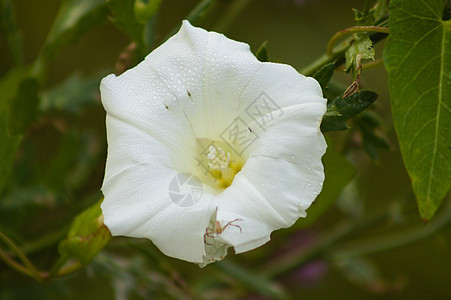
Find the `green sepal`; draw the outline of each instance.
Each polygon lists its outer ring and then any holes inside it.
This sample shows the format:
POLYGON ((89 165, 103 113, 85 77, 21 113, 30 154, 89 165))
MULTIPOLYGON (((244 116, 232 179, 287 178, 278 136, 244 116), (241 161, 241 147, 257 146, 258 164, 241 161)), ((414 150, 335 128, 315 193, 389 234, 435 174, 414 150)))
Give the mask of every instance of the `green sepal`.
POLYGON ((111 238, 111 234, 108 228, 104 225, 102 212, 100 207, 101 201, 84 211, 76 217, 73 223, 66 239, 60 242, 58 249, 61 255, 76 258, 81 264, 86 265, 90 263, 94 258, 107 244, 111 238))

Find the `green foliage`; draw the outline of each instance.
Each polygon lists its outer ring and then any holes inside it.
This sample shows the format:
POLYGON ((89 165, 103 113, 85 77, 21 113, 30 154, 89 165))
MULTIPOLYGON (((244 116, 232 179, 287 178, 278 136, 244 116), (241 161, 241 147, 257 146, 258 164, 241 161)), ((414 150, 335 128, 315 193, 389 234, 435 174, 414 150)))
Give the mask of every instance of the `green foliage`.
POLYGON ((283 291, 281 287, 273 283, 266 278, 262 276, 248 272, 236 265, 229 263, 218 262, 217 265, 219 268, 224 270, 230 275, 238 279, 242 282, 245 282, 247 286, 256 291, 261 295, 270 299, 286 299, 287 295, 283 291))
POLYGON ((377 98, 378 94, 372 91, 364 90, 345 98, 340 97, 328 104, 328 111, 324 117, 321 125, 321 129, 323 132, 344 130, 348 128, 346 121, 350 118, 360 113, 369 107, 377 98))
POLYGON ((38 101, 38 85, 36 79, 29 76, 29 72, 24 69, 12 69, 8 74, 4 76, 0 82, 0 94, 2 95, 0 99, 0 142, 0 152, 2 159, 0 167, 0 192, 9 175, 15 157, 15 153, 21 141, 23 131, 33 122, 36 115, 38 101))
POLYGON ((7 37, 8 44, 11 52, 14 58, 15 64, 22 67, 24 58, 23 57, 23 45, 21 36, 17 29, 14 12, 12 8, 11 0, 0 0, 0 27, 7 37))
POLYGON ((196 26, 199 21, 204 17, 208 9, 216 0, 201 0, 193 10, 187 15, 186 19, 196 26))
POLYGON ((137 21, 143 23, 145 23, 151 18, 155 15, 158 10, 161 0, 147 0, 146 4, 145 1, 141 0, 136 0, 134 4, 134 13, 137 21))
POLYGON ((32 77, 27 77, 21 80, 17 88, 15 96, 10 100, 9 123, 9 128, 11 135, 19 135, 33 122, 36 117, 37 113, 37 107, 39 102, 38 93, 39 88, 38 83, 36 79, 32 77))
POLYGON ((345 70, 351 70, 355 79, 357 75, 357 72, 361 65, 361 60, 366 59, 374 59, 375 53, 372 42, 369 37, 368 33, 353 33, 354 40, 352 44, 346 52, 346 61, 345 70))
POLYGON ((255 55, 258 60, 262 62, 267 62, 269 59, 266 46, 267 45, 267 41, 265 41, 259 48, 257 51, 255 55))
POLYGON ((379 154, 379 150, 384 149, 388 149, 389 145, 385 138, 379 134, 377 132, 381 125, 381 121, 379 117, 374 113, 370 111, 367 111, 355 118, 355 122, 361 132, 363 149, 368 153, 371 158, 375 160, 378 159, 379 154))
POLYGON ((426 221, 431 219, 451 187, 451 153, 450 149, 451 121, 451 20, 441 20, 445 2, 441 0, 421 1, 394 0, 389 2, 391 10, 390 23, 390 35, 384 53, 385 65, 389 74, 389 83, 394 122, 406 168, 410 176, 418 204, 420 215, 426 221))
POLYGON ((333 75, 335 68, 335 64, 334 62, 325 65, 312 76, 319 82, 319 83, 323 91, 324 92, 333 75))
POLYGON ((8 134, 7 117, 6 111, 0 114, 0 158, 0 192, 1 192, 10 174, 15 155, 16 152, 21 140, 20 136, 16 137, 12 137, 8 134))
MULTIPOLYGON (((373 47, 373 43, 369 37, 369 32, 364 32, 360 33, 353 33, 353 41, 351 45, 348 49, 345 54, 346 61, 345 68, 346 71, 352 71, 354 79, 359 75, 361 67, 361 60, 368 59, 374 59, 375 55, 375 52, 373 47)), ((370 10, 370 6, 372 1, 366 1, 364 12, 354 9, 355 19, 357 26, 368 26, 373 24, 375 20, 375 15, 374 17, 375 10, 370 10)))
POLYGON ((99 87, 98 87, 101 77, 100 75, 96 75, 89 77, 81 77, 79 73, 75 73, 68 77, 64 82, 50 90, 46 91, 42 94, 42 98, 39 107, 41 111, 59 110, 74 113, 78 113, 84 106, 96 103, 99 96, 99 87))
POLYGON ((128 36, 135 42, 140 49, 144 49, 144 25, 135 15, 135 0, 108 0, 108 6, 112 14, 112 21, 128 36))
POLYGON ((58 251, 64 256, 73 257, 79 260, 82 264, 86 265, 90 263, 99 252, 107 245, 111 238, 111 235, 108 229, 103 223, 103 216, 100 208, 101 200, 98 203, 86 210, 76 217, 73 223, 66 239, 59 244, 58 251))
MULTIPOLYGON (((418 219, 407 178, 402 171, 396 144, 382 155, 377 165, 361 153, 365 150, 374 160, 389 144, 379 130, 391 127, 391 116, 383 110, 386 99, 380 99, 380 119, 374 111, 366 110, 377 99, 377 94, 368 90, 349 96, 343 96, 347 84, 338 75, 331 80, 335 71, 347 62, 355 77, 360 74, 362 60, 373 58, 372 44, 384 39, 387 34, 358 32, 339 43, 330 54, 313 61, 304 74, 314 75, 329 101, 321 129, 325 131, 351 130, 327 133, 328 149, 323 158, 326 179, 321 193, 308 210, 308 215, 289 229, 278 231, 271 236, 271 242, 253 251, 237 255, 230 253, 225 260, 200 269, 192 264, 166 257, 147 239, 114 239, 106 249, 112 235, 104 225, 99 203, 89 208, 101 195, 100 188, 104 172, 106 152, 104 113, 99 100, 99 80, 108 73, 127 69, 177 30, 183 18, 195 25, 247 42, 269 39, 275 47, 293 56, 276 58, 294 65, 305 63, 304 58, 315 53, 314 40, 306 40, 301 53, 292 41, 308 24, 308 32, 320 33, 326 25, 330 31, 341 30, 334 24, 301 23, 307 19, 288 19, 312 9, 307 5, 283 15, 274 9, 281 1, 149 0, 66 0, 45 2, 0 0, 0 52, 12 61, 0 66, 0 237, 0 267, 0 298, 47 299, 104 297, 183 299, 294 298, 301 292, 306 298, 328 297, 327 287, 335 281, 335 274, 319 285, 309 284, 318 262, 361 288, 346 287, 352 298, 372 297, 367 291, 386 293, 399 292, 398 280, 388 281, 377 273, 377 264, 391 259, 395 273, 421 254, 424 262, 416 274, 408 272, 409 281, 424 283, 424 273, 435 274, 425 285, 440 290, 440 277, 447 272, 439 268, 445 255, 434 251, 430 239, 401 251, 405 264, 393 258, 394 251, 387 251, 382 259, 373 253, 402 246, 433 235, 446 243, 445 233, 437 232, 450 223, 450 200, 425 227, 418 219), (111 56, 97 57, 99 53, 83 43, 96 38, 111 45, 111 56), (83 40, 77 47, 85 48, 76 69, 66 60, 74 60, 67 43, 83 40), (261 11, 274 13, 265 25, 255 27, 254 16, 261 11), (86 32, 103 23, 107 25, 84 38, 86 32), (44 35, 58 7, 56 18, 46 39, 44 35), (46 284, 34 284, 23 276, 30 276, 46 284), (31 14, 29 7, 42 7, 39 13, 31 14), (75 272, 89 263, 88 272, 75 272), (118 31, 105 22, 109 19, 117 26, 118 31), (22 33, 27 46, 23 50, 22 33), (121 31, 130 39, 126 42, 121 31)), ((410 139, 405 133, 419 132, 410 138, 417 147, 402 150, 411 157, 410 166, 423 155, 426 159, 417 163, 416 169, 433 167, 431 192, 449 189, 448 149, 444 147, 444 139, 449 136, 449 42, 450 1, 443 1, 445 7, 441 13, 439 1, 392 1, 392 32, 387 59, 396 124, 401 145, 410 139), (397 127, 405 121, 403 138, 397 127), (433 142, 437 141, 437 152, 431 152, 433 142), (442 93, 440 103, 437 99, 440 85, 442 93), (435 123, 437 131, 430 130, 435 123), (406 116, 400 119, 401 110, 406 116)), ((362 11, 355 10, 355 25, 386 27, 388 0, 366 0, 362 11)), ((361 77, 363 83, 378 91, 383 89, 374 77, 361 77)), ((268 61, 266 41, 255 54, 260 61, 268 61)), ((342 30, 337 42, 350 31, 342 30)), ((317 14, 322 17, 330 13, 326 9, 317 14)), ((385 86, 385 72, 378 77, 385 86)), ((352 86, 358 91, 359 77, 352 86)), ((407 292, 416 293, 412 283, 407 292)), ((416 178, 430 174, 417 172, 416 178)), ((412 294, 399 294, 408 298, 412 294)))
POLYGON ((54 54, 57 49, 66 44, 74 41, 80 37, 84 33, 91 29, 104 20, 107 13, 107 8, 105 0, 64 0, 62 3, 45 43, 41 51, 40 58, 43 60, 38 60, 38 68, 40 68, 42 63, 46 62, 54 54))

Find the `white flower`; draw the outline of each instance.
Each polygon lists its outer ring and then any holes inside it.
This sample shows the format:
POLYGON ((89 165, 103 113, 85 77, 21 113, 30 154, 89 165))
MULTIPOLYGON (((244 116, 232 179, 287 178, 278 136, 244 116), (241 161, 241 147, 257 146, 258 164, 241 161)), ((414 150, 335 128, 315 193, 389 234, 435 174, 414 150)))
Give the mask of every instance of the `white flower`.
POLYGON ((107 113, 108 158, 102 190, 105 196, 102 208, 105 223, 113 235, 149 238, 166 255, 204 265, 225 256, 228 247, 233 246, 237 253, 248 251, 269 241, 271 232, 277 229, 289 227, 300 217, 305 217, 307 208, 321 191, 324 175, 321 158, 327 147, 318 126, 327 108, 318 82, 300 74, 288 65, 260 62, 250 53, 249 45, 231 40, 220 34, 191 26, 188 21, 184 21, 179 32, 147 56, 143 62, 119 76, 109 75, 102 80, 101 87, 102 102, 107 113), (178 190, 180 184, 186 190, 178 190))

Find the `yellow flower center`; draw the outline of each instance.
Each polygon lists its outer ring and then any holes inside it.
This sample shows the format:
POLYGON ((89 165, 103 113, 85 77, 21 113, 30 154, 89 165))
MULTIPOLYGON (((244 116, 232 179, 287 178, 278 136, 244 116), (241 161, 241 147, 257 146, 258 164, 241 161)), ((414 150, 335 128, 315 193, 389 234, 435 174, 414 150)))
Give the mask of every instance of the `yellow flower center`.
MULTIPOLYGON (((234 155, 233 151, 225 143, 216 141, 210 141, 201 153, 198 159, 199 165, 203 172, 202 181, 214 187, 222 190, 231 185, 235 176, 241 169, 244 164, 241 157, 234 155)), ((203 140, 200 144, 205 145, 207 140, 203 140)))

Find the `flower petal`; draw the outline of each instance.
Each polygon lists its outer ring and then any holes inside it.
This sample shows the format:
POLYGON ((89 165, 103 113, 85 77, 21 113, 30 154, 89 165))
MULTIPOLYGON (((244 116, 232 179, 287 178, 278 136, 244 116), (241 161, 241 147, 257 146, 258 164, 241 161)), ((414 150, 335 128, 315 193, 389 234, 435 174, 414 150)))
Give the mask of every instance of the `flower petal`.
POLYGON ((234 246, 237 253, 253 249, 268 241, 271 232, 276 229, 290 227, 300 217, 306 217, 306 210, 321 191, 324 175, 321 157, 325 152, 326 144, 322 135, 319 130, 319 124, 325 109, 324 105, 320 103, 306 103, 284 109, 284 113, 277 122, 267 128, 265 133, 261 136, 242 170, 236 176, 231 186, 215 199, 218 203, 218 210, 217 217, 224 222, 241 219, 240 226, 242 230, 242 234, 237 233, 236 227, 224 231, 221 236, 222 240, 234 246))
POLYGON ((191 206, 185 207, 178 206, 170 200, 168 193, 168 186, 172 179, 179 174, 176 170, 157 164, 139 165, 125 170, 115 175, 105 182, 102 189, 106 199, 101 206, 104 216, 104 222, 114 236, 123 235, 134 237, 142 237, 150 239, 162 252, 169 256, 193 262, 201 263, 205 254, 205 249, 203 237, 211 216, 215 212, 216 208, 210 193, 203 193, 198 202, 191 206))

